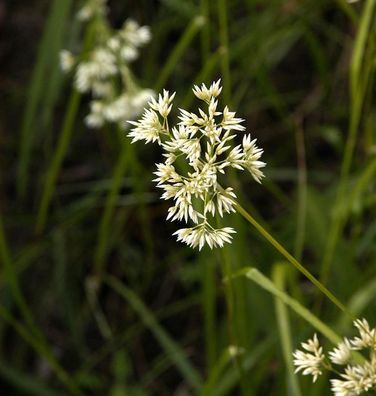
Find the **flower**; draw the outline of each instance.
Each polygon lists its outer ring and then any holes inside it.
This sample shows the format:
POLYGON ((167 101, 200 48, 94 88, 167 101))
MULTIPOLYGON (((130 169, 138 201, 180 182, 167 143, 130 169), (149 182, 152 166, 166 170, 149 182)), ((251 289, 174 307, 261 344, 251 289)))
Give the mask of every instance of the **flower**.
MULTIPOLYGON (((90 112, 85 119, 86 124, 91 128, 100 128, 106 123, 115 123, 122 127, 126 126, 126 120, 133 119, 139 116, 147 103, 153 98, 154 94, 152 90, 139 88, 133 78, 128 64, 139 56, 139 48, 150 41, 151 36, 149 27, 140 25, 132 20, 126 20, 120 30, 116 31, 111 35, 104 35, 103 31, 109 31, 108 26, 105 30, 98 28, 101 33, 95 36, 97 40, 93 48, 88 54, 84 54, 84 59, 76 63, 75 58, 69 51, 63 50, 60 55, 61 69, 67 73, 75 67, 74 84, 77 90, 82 93, 91 93, 94 98, 90 104, 90 112), (122 87, 119 91, 119 81, 122 87)), ((104 20, 105 12, 105 0, 88 0, 78 14, 79 19, 86 20, 97 16, 98 20, 95 26, 108 25, 104 20)))
POLYGON ((156 178, 154 180, 163 191, 161 198, 172 202, 167 215, 167 220, 192 222, 195 226, 181 229, 174 233, 179 240, 191 247, 201 249, 206 243, 210 248, 221 247, 226 243, 230 243, 235 230, 231 227, 215 228, 211 222, 217 213, 221 218, 227 213, 235 212, 235 203, 236 195, 231 187, 223 188, 219 180, 226 172, 227 168, 235 168, 241 170, 248 170, 256 181, 260 182, 263 176, 261 169, 266 164, 260 161, 263 150, 257 147, 256 139, 252 140, 249 134, 243 136, 243 144, 234 147, 232 143, 238 132, 244 132, 243 119, 239 118, 225 106, 223 110, 219 110, 218 97, 222 90, 219 79, 208 87, 204 84, 193 87, 193 92, 197 98, 204 102, 204 108, 199 108, 197 114, 180 108, 177 124, 170 127, 168 118, 172 110, 175 93, 171 94, 166 90, 156 98, 151 99, 140 120, 128 122, 134 126, 127 136, 132 137, 132 142, 143 140, 147 143, 156 142, 163 150, 164 162, 157 164, 156 178), (184 161, 183 171, 178 171, 184 161))
POLYGON ((344 341, 338 344, 336 348, 333 349, 333 351, 329 352, 329 357, 331 361, 335 364, 342 365, 348 363, 351 357, 351 345, 348 339, 344 337, 344 341))
POLYGON ((347 366, 344 373, 339 376, 343 379, 331 379, 331 390, 334 392, 335 396, 352 396, 358 395, 371 389, 375 386, 376 374, 376 366, 367 362, 363 365, 347 366))
POLYGON ((97 16, 102 16, 106 15, 107 11, 107 0, 87 0, 84 6, 79 10, 77 14, 77 18, 82 21, 87 21, 97 16))
POLYGON ((323 361, 325 357, 323 353, 316 334, 314 334, 313 338, 308 340, 306 343, 301 343, 302 348, 308 352, 305 352, 298 350, 293 353, 294 360, 293 362, 296 367, 295 373, 302 371, 303 375, 313 375, 313 383, 317 380, 318 376, 322 374, 321 366, 323 361))
POLYGON ((313 339, 302 345, 305 350, 309 352, 296 351, 293 355, 295 359, 294 363, 297 367, 296 372, 303 370, 303 374, 312 374, 315 382, 318 375, 320 375, 323 368, 333 371, 339 375, 339 378, 330 379, 331 389, 335 396, 356 396, 368 391, 376 389, 376 360, 375 337, 376 329, 370 327, 366 319, 357 319, 353 323, 358 330, 360 336, 352 339, 344 338, 329 354, 329 358, 332 363, 338 365, 346 365, 343 372, 339 372, 332 367, 329 362, 324 361, 325 357, 315 335, 313 339), (353 357, 352 352, 365 349, 368 350, 368 359, 365 359, 361 364, 352 362, 353 357))
POLYGON ((366 348, 370 348, 376 352, 376 328, 371 329, 366 319, 358 319, 354 321, 354 326, 358 329, 360 337, 354 337, 350 342, 354 350, 360 350, 366 348))
POLYGON ((66 50, 62 50, 59 55, 60 57, 60 66, 63 72, 67 73, 71 71, 73 68, 75 63, 75 59, 73 55, 70 51, 66 50))

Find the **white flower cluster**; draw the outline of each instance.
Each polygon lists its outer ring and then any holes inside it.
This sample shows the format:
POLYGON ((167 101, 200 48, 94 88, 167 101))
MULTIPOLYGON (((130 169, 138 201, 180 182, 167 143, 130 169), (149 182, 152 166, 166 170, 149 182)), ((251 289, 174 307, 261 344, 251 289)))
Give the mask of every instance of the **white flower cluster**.
POLYGON ((170 95, 166 90, 156 99, 152 99, 140 120, 136 122, 129 121, 134 127, 129 134, 133 142, 140 140, 158 143, 164 151, 164 162, 157 164, 156 178, 157 186, 163 190, 162 199, 174 201, 169 209, 167 219, 194 223, 193 227, 180 229, 176 233, 177 239, 192 247, 202 248, 206 244, 211 248, 218 246, 222 247, 225 242, 231 242, 231 234, 236 232, 231 227, 216 228, 210 222, 217 213, 222 217, 226 213, 236 212, 234 208, 236 195, 231 187, 222 188, 218 179, 228 168, 247 169, 256 181, 260 182, 263 176, 261 169, 266 164, 260 160, 263 150, 256 146, 256 139, 252 140, 250 135, 244 135, 242 143, 234 147, 232 143, 238 131, 242 132, 246 129, 242 124, 243 120, 230 111, 227 106, 222 111, 218 110, 218 97, 222 90, 219 80, 208 87, 203 83, 201 87, 195 86, 193 92, 197 98, 204 102, 206 107, 205 111, 200 108, 197 115, 180 108, 179 123, 171 128, 168 119, 175 94, 170 95))
MULTIPOLYGON (((96 35, 97 40, 92 51, 81 61, 76 61, 76 57, 67 50, 61 51, 60 56, 61 69, 65 72, 69 72, 75 68, 75 88, 82 93, 90 93, 95 97, 90 105, 90 112, 85 120, 88 127, 99 128, 107 122, 113 122, 124 127, 126 120, 138 117, 147 103, 154 94, 152 90, 139 88, 134 81, 128 64, 139 56, 139 48, 149 42, 151 37, 150 31, 147 26, 139 26, 134 20, 127 20, 120 30, 103 39, 103 31, 108 31, 107 24, 103 19, 101 34, 96 35)), ((101 0, 88 0, 86 5, 79 12, 80 18, 87 20, 99 14, 104 15, 105 2, 101 0), (99 11, 93 12, 99 7, 99 11)), ((100 25, 100 21, 95 22, 100 25)))
POLYGON ((318 376, 322 374, 322 369, 327 369, 338 373, 338 369, 334 370, 332 364, 342 366, 346 366, 338 379, 331 379, 331 389, 335 396, 356 396, 361 394, 370 390, 376 390, 376 328, 371 329, 368 323, 365 319, 356 319, 353 324, 358 329, 359 335, 351 339, 345 338, 329 354, 329 361, 327 361, 321 347, 315 334, 312 340, 301 344, 307 352, 298 350, 293 354, 294 358, 294 365, 297 367, 295 372, 302 371, 302 375, 313 375, 313 382, 315 382, 318 376), (352 351, 358 351, 360 350, 367 350, 368 354, 368 358, 361 364, 352 363, 352 351))
POLYGON ((297 366, 296 372, 302 371, 303 375, 313 375, 313 383, 317 380, 318 376, 322 374, 321 366, 323 361, 325 357, 323 353, 316 334, 314 334, 313 338, 308 340, 306 343, 302 343, 301 345, 305 352, 298 350, 294 352, 294 365, 297 366))
POLYGON ((81 8, 77 14, 77 18, 82 21, 87 21, 94 18, 98 16, 100 17, 106 15, 107 11, 108 11, 106 3, 107 3, 107 0, 87 0, 83 7, 81 8))

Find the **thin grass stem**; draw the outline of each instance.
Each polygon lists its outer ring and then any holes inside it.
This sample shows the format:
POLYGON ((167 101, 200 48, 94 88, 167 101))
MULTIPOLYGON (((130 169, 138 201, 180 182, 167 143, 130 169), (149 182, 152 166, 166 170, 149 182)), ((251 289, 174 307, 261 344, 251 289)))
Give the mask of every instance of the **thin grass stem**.
POLYGON ((238 203, 236 203, 235 208, 239 214, 240 214, 252 225, 253 225, 260 234, 278 251, 293 265, 305 276, 326 296, 342 311, 350 316, 352 316, 345 306, 317 279, 295 258, 263 227, 259 224, 255 218, 250 214, 238 203))
POLYGON ((221 48, 221 72, 223 80, 223 88, 224 102, 231 106, 231 82, 230 63, 229 50, 228 27, 227 4, 227 0, 218 0, 218 11, 219 33, 219 37, 221 48))

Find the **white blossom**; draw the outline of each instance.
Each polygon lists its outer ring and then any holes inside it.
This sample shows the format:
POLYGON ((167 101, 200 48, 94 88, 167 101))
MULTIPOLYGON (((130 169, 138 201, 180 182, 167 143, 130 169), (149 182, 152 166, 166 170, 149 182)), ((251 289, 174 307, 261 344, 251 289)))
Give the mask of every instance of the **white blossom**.
POLYGON ((344 365, 348 363, 351 357, 351 350, 352 348, 350 343, 348 339, 344 337, 344 341, 339 343, 336 348, 333 349, 333 351, 329 352, 329 357, 331 361, 335 364, 342 365, 344 365))
POLYGON ((107 12, 107 5, 106 7, 107 0, 87 0, 83 7, 79 10, 77 14, 77 18, 82 21, 87 21, 97 16, 104 16, 107 12))
MULTIPOLYGON (((127 120, 139 117, 147 103, 155 96, 152 90, 139 88, 133 78, 128 64, 139 56, 139 48, 150 41, 151 36, 149 27, 140 25, 132 20, 126 20, 120 30, 116 31, 111 35, 102 33, 110 31, 104 18, 106 11, 106 0, 87 0, 77 15, 79 19, 86 20, 96 17, 100 17, 96 22, 99 32, 95 37, 96 41, 92 50, 87 54, 83 54, 81 62, 76 62, 76 58, 68 50, 63 50, 60 55, 60 61, 63 72, 67 72, 75 68, 74 83, 77 90, 82 93, 91 93, 94 98, 90 105, 90 112, 85 119, 86 124, 93 129, 101 127, 106 123, 115 123, 123 128, 128 126, 127 120), (106 29, 101 29, 102 24, 106 24, 106 29)), ((146 134, 147 141, 155 141, 150 132, 146 134)))
POLYGON ((62 50, 59 55, 60 61, 60 66, 62 71, 66 73, 70 72, 73 68, 75 64, 75 58, 73 54, 70 51, 66 50, 62 50))
POLYGON ((165 132, 163 126, 160 122, 158 115, 154 110, 146 109, 143 114, 142 119, 136 122, 134 121, 127 121, 136 127, 132 129, 132 131, 127 135, 132 138, 132 143, 139 140, 144 140, 148 143, 157 141, 160 142, 160 135, 165 132))
POLYGON ((222 247, 225 242, 230 243, 232 238, 230 234, 235 233, 234 229, 229 227, 225 227, 220 229, 215 229, 211 227, 204 223, 192 228, 187 228, 181 229, 175 232, 174 235, 177 235, 177 240, 185 243, 189 246, 193 248, 198 247, 200 251, 206 243, 211 248, 217 247, 222 247))
POLYGON ((376 351, 376 328, 371 329, 366 319, 358 319, 354 321, 354 325, 358 330, 360 336, 354 338, 350 340, 350 342, 354 350, 360 350, 366 348, 370 348, 376 351))
POLYGON ((196 225, 191 228, 183 228, 176 232, 179 241, 200 249, 206 244, 211 248, 231 242, 231 234, 235 232, 231 227, 216 228, 211 223, 216 214, 222 217, 227 213, 235 212, 235 203, 236 195, 231 187, 222 188, 218 177, 225 174, 226 167, 232 167, 242 170, 247 169, 259 183, 263 175, 260 169, 266 164, 259 160, 263 151, 256 146, 256 140, 251 140, 250 137, 243 138, 243 145, 233 146, 232 142, 238 133, 244 131, 243 119, 237 118, 235 112, 231 112, 226 105, 222 112, 218 107, 218 97, 222 89, 219 79, 208 87, 204 84, 193 88, 194 94, 205 103, 205 109, 199 108, 197 114, 179 108, 178 123, 170 128, 168 118, 171 112, 175 93, 171 94, 166 90, 156 98, 151 99, 140 120, 130 122, 134 127, 128 135, 133 141, 144 140, 148 143, 156 142, 162 147, 165 162, 157 164, 156 178, 154 180, 163 191, 161 198, 174 201, 168 211, 167 220, 192 222, 196 225), (175 163, 178 159, 187 163, 184 172, 179 172, 175 163))
POLYGON ((330 379, 331 389, 335 396, 358 396, 365 392, 372 390, 376 390, 376 361, 375 338, 376 329, 370 327, 366 319, 358 319, 353 322, 359 333, 359 337, 355 337, 351 339, 344 338, 329 354, 329 358, 332 363, 341 366, 346 365, 343 372, 339 372, 332 367, 329 362, 324 362, 325 357, 315 335, 313 339, 302 345, 305 350, 309 352, 296 351, 293 355, 295 359, 294 363, 297 367, 296 372, 303 370, 303 374, 313 374, 315 380, 324 368, 334 371, 340 377, 330 379), (353 351, 358 351, 361 350, 367 350, 367 357, 360 363, 354 360, 353 351))
POLYGON ((297 367, 294 373, 301 371, 303 375, 313 375, 313 383, 317 380, 318 376, 322 374, 322 363, 325 357, 323 353, 316 334, 314 334, 313 338, 308 340, 306 343, 301 344, 302 348, 308 352, 305 352, 298 350, 293 353, 294 359, 293 363, 297 367))
POLYGON ((212 83, 210 87, 209 88, 204 84, 201 85, 201 87, 194 85, 193 92, 196 97, 204 101, 210 101, 212 97, 218 97, 222 90, 222 88, 220 85, 220 79, 217 81, 212 83))

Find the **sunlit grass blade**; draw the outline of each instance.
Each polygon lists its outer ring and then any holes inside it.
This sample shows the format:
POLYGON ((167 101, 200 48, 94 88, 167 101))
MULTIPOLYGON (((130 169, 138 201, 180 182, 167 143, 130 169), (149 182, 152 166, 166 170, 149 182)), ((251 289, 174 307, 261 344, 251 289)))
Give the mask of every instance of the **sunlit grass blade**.
POLYGON ((124 298, 140 316, 145 325, 150 329, 172 361, 176 364, 183 376, 196 392, 199 392, 202 387, 202 380, 198 372, 191 364, 186 357, 184 352, 181 348, 169 335, 158 322, 151 311, 147 308, 136 294, 117 279, 111 276, 105 276, 103 281, 124 298))
POLYGON ((259 222, 241 206, 237 202, 235 206, 238 213, 242 215, 250 224, 252 224, 261 235, 278 251, 293 265, 304 275, 325 295, 341 310, 351 316, 346 307, 319 281, 299 262, 263 227, 259 222))
POLYGON ((234 277, 243 276, 251 280, 286 304, 302 318, 314 327, 318 331, 327 337, 334 344, 338 343, 341 339, 339 335, 327 325, 296 300, 280 289, 268 278, 255 268, 247 267, 238 272, 234 277))
MULTIPOLYGON (((276 315, 283 355, 288 373, 288 385, 289 392, 287 393, 296 396, 302 395, 297 377, 294 373, 294 369, 292 361, 292 355, 293 351, 291 338, 291 330, 289 314, 286 306, 280 298, 276 297, 275 302, 276 315)), ((286 264, 283 263, 274 265, 272 277, 275 286, 283 292, 285 288, 285 282, 288 268, 286 264)))

